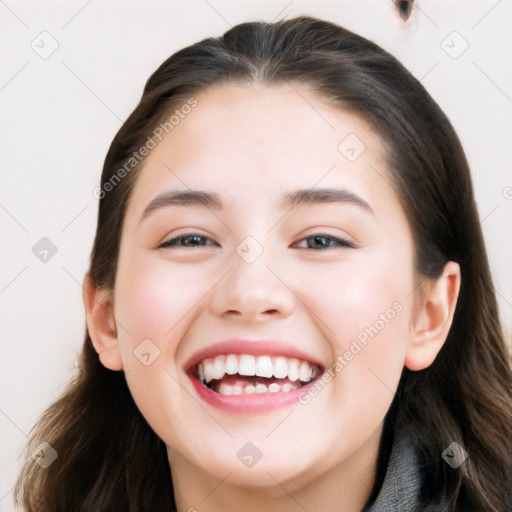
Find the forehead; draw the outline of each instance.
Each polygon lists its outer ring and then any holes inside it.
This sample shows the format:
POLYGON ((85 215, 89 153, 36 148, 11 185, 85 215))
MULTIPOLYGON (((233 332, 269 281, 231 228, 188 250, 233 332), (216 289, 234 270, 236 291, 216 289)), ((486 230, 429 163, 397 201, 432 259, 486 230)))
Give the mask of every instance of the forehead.
MULTIPOLYGON (((341 109, 337 106, 322 99, 303 86, 287 84, 274 86, 226 84, 212 87, 196 96, 197 107, 174 127, 168 138, 168 148, 182 148, 190 151, 180 151, 175 160, 180 156, 187 159, 207 159, 214 155, 225 160, 235 157, 261 163, 260 167, 274 167, 282 161, 278 158, 286 154, 289 161, 300 160, 307 164, 314 162, 319 163, 319 158, 337 160, 343 149, 339 144, 348 137, 348 146, 354 146, 356 154, 345 153, 346 161, 354 161, 361 151, 370 150, 376 157, 380 150, 380 141, 360 116, 341 109)), ((149 160, 158 158, 160 151, 154 151, 149 160)), ((303 166, 294 165, 298 172, 303 166)))
POLYGON ((386 171, 380 138, 362 118, 322 99, 306 88, 298 85, 285 84, 274 86, 226 84, 212 87, 194 96, 197 106, 189 111, 156 146, 145 159, 132 199, 140 213, 139 201, 146 201, 165 189, 186 188, 220 190, 228 204, 252 200, 256 197, 282 193, 289 189, 337 186, 349 187, 356 193, 365 195, 369 200, 386 198, 396 202, 386 171))

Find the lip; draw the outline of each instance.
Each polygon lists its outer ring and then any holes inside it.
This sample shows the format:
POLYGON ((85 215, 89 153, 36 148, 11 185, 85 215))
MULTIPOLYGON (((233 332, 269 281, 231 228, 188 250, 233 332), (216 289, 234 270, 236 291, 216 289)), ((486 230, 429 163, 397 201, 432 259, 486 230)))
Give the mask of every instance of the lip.
POLYGON ((216 408, 233 413, 254 413, 266 411, 297 403, 300 395, 308 392, 308 388, 313 385, 321 376, 324 370, 324 366, 310 355, 285 342, 268 340, 254 340, 232 339, 216 343, 197 352, 188 360, 184 367, 189 378, 198 396, 206 403, 216 408), (250 354, 256 356, 262 355, 281 356, 303 360, 318 367, 320 371, 313 380, 297 389, 286 392, 266 393, 258 394, 222 395, 203 385, 198 378, 195 371, 195 366, 205 358, 215 357, 223 354, 250 354))
POLYGON ((320 378, 321 374, 317 375, 313 380, 301 387, 293 391, 258 394, 226 395, 219 394, 203 385, 194 374, 189 373, 189 377, 199 397, 208 404, 222 410, 233 413, 253 413, 264 412, 297 403, 300 395, 308 393, 308 388, 313 385, 320 378))

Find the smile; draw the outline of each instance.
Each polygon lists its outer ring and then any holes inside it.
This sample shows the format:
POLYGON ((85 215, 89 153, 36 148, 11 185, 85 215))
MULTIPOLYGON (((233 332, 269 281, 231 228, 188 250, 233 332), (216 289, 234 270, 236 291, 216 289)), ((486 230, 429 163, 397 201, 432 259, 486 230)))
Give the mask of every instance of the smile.
POLYGON ((298 389, 313 380, 319 372, 319 368, 304 360, 279 356, 271 356, 267 355, 255 356, 248 354, 224 354, 211 358, 205 358, 196 365, 196 373, 199 380, 204 386, 222 395, 260 394, 271 393, 288 392, 298 389))
POLYGON ((229 413, 259 413, 274 409, 296 404, 300 395, 320 377, 325 367, 309 353, 298 348, 295 344, 278 340, 262 340, 228 339, 205 347, 194 354, 185 362, 184 368, 198 397, 203 403, 229 413))

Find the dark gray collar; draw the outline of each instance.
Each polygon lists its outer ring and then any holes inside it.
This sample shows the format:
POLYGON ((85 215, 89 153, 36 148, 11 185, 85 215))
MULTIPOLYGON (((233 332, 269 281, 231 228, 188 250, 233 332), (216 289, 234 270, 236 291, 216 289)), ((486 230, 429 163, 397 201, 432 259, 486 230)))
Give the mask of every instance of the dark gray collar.
POLYGON ((406 432, 396 432, 384 480, 378 495, 374 503, 364 510, 367 512, 389 512, 393 511, 410 512, 418 510, 420 499, 421 480, 418 459, 410 438, 406 432))

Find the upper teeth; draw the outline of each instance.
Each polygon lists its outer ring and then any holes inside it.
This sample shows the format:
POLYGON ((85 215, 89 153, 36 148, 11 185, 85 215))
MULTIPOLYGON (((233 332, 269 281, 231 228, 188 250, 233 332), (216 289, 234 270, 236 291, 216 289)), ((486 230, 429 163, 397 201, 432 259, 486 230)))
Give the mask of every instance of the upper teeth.
POLYGON ((208 383, 213 380, 220 380, 226 375, 256 376, 270 378, 275 377, 281 379, 287 378, 292 382, 299 380, 303 382, 309 382, 316 374, 316 368, 307 362, 292 358, 264 356, 255 356, 247 354, 238 355, 232 354, 228 354, 205 359, 199 363, 197 367, 198 375, 208 383))

